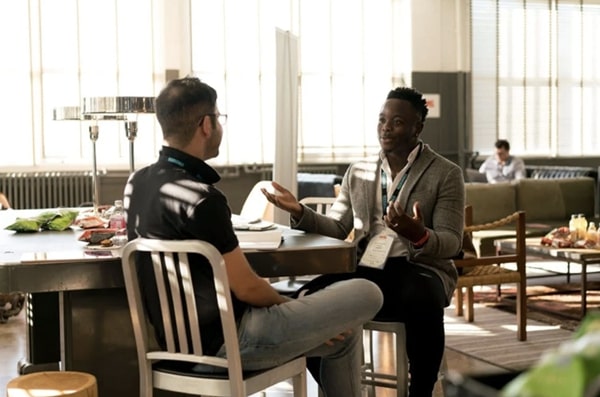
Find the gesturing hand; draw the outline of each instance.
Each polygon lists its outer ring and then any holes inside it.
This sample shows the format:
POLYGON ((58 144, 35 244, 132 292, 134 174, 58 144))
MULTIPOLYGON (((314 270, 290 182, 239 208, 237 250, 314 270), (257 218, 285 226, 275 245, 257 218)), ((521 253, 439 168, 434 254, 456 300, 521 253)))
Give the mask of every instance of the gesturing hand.
POLYGON ((418 242, 426 233, 426 231, 418 202, 414 202, 413 209, 414 216, 411 218, 402 208, 400 204, 397 201, 388 205, 387 211, 384 217, 384 221, 386 225, 400 235, 412 242, 418 242))
POLYGON ((275 190, 275 193, 270 193, 264 188, 261 189, 262 193, 264 194, 268 201, 275 205, 276 207, 291 213, 293 217, 298 219, 302 217, 303 211, 303 207, 299 203, 295 196, 288 190, 278 183, 273 181, 272 185, 275 190))

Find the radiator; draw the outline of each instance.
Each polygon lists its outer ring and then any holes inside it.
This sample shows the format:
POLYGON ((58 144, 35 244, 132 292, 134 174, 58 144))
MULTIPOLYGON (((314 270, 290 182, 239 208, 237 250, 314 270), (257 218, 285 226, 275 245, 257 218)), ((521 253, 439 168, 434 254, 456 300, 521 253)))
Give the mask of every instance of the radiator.
POLYGON ((19 173, 6 173, 0 174, 0 191, 7 196, 12 208, 17 209, 28 209, 70 207, 77 207, 85 203, 91 203, 93 199, 93 180, 91 171, 78 171, 76 172, 41 172, 19 173))

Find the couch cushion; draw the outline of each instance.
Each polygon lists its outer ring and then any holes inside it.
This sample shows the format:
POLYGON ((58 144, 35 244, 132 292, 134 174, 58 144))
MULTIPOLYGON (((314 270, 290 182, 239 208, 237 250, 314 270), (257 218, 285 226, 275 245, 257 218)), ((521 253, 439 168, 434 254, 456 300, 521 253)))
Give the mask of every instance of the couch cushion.
POLYGON ((512 214, 516 211, 516 186, 512 183, 484 184, 479 183, 465 183, 466 204, 472 206, 473 210, 473 225, 482 224, 498 220, 512 214))
POLYGON ((543 222, 556 225, 567 225, 572 213, 583 213, 588 217, 593 217, 595 210, 595 184, 593 178, 582 177, 580 178, 546 179, 523 179, 518 182, 517 197, 517 208, 527 211, 527 223, 543 222))
POLYGON ((518 182, 517 197, 517 208, 525 210, 527 215, 527 222, 563 221, 568 222, 568 218, 566 214, 566 209, 558 179, 523 179, 518 182))
POLYGON ((581 177, 577 178, 569 178, 558 180, 565 205, 566 216, 565 220, 565 225, 567 224, 571 214, 578 213, 583 213, 587 218, 589 220, 594 217, 595 211, 595 180, 590 177, 581 177))

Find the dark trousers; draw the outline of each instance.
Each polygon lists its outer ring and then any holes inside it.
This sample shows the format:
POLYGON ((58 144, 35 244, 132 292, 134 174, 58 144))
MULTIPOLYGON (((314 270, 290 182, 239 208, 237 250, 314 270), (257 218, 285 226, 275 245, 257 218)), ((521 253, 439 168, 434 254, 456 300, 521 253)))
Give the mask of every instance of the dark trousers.
MULTIPOLYGON (((431 396, 437 377, 444 351, 445 342, 444 325, 444 309, 447 300, 443 285, 438 276, 431 270, 407 261, 405 258, 389 258, 383 270, 359 266, 355 273, 330 274, 317 277, 300 289, 299 294, 311 293, 337 281, 353 278, 364 278, 372 281, 380 287, 384 296, 384 303, 374 320, 385 321, 397 321, 405 323, 406 333, 406 349, 409 362, 410 381, 409 392, 410 397, 431 396)), ((320 381, 319 369, 321 361, 317 358, 309 358, 308 369, 319 384, 320 381)))

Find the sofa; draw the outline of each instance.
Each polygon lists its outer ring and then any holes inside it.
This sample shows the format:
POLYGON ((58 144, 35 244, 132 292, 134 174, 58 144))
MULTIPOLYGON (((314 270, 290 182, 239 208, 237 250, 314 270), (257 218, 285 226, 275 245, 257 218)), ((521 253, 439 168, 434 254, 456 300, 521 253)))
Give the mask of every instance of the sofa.
MULTIPOLYGON (((567 166, 557 165, 532 165, 526 164, 525 169, 527 178, 534 179, 556 179, 580 177, 590 177, 597 181, 600 177, 598 168, 590 167, 567 166)), ((486 175, 478 171, 478 167, 465 168, 465 181, 470 182, 476 182, 487 183, 486 175)))
POLYGON ((586 177, 590 177, 597 180, 599 176, 597 168, 589 167, 544 165, 526 165, 526 172, 527 178, 538 179, 558 179, 563 178, 586 177))
MULTIPOLYGON (((482 183, 465 183, 466 204, 473 207, 473 224, 478 225, 492 222, 505 217, 519 210, 525 210, 527 221, 527 235, 532 236, 542 236, 554 228, 567 225, 572 214, 584 214, 588 221, 594 219, 596 214, 596 180, 591 177, 568 177, 551 179, 523 179, 509 183, 494 184, 482 183)), ((508 237, 506 227, 500 227, 494 230, 477 232, 473 233, 474 244, 482 256, 494 253, 493 240, 497 238, 508 237)))

